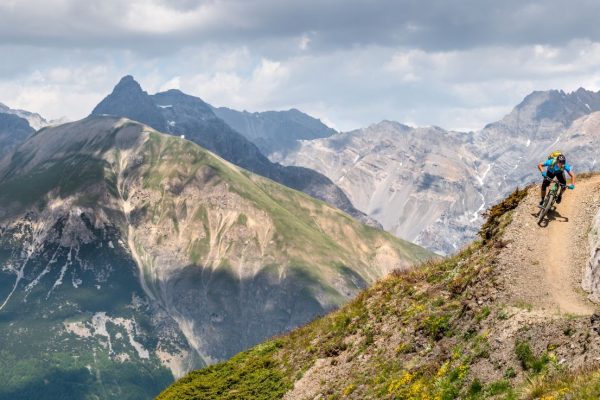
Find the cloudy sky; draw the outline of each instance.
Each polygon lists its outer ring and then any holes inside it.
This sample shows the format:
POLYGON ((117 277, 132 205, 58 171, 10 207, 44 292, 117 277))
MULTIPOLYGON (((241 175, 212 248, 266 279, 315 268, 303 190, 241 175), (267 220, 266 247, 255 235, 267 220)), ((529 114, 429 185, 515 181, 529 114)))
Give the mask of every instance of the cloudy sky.
POLYGON ((215 105, 257 111, 295 107, 318 117, 337 129, 348 130, 387 119, 415 125, 437 125, 450 129, 476 129, 503 116, 529 92, 554 88, 570 91, 582 87, 592 90, 600 89, 600 2, 593 0, 490 1, 486 0, 396 0, 384 1, 362 0, 105 0, 93 2, 82 0, 0 0, 0 101, 12 107, 35 111, 50 119, 65 116, 73 120, 86 116, 124 74, 132 74, 149 93, 175 87, 215 105))

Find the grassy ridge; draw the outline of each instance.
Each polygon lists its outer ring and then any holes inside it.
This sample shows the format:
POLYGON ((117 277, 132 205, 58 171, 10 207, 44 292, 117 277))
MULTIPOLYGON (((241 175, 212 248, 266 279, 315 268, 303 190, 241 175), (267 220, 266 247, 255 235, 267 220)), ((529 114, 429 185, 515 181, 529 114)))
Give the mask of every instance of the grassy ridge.
MULTIPOLYGON (((270 250, 281 255, 291 249, 290 256, 302 261, 299 265, 315 267, 334 264, 355 265, 359 253, 345 236, 344 229, 351 229, 364 245, 375 247, 379 240, 392 245, 400 258, 415 263, 431 257, 431 253, 420 247, 396 238, 385 232, 360 224, 342 212, 331 208, 325 203, 266 179, 247 172, 224 161, 191 142, 152 132, 140 151, 145 159, 140 171, 145 188, 162 192, 160 210, 153 206, 152 213, 161 217, 155 223, 172 223, 176 231, 179 224, 176 208, 180 190, 187 185, 197 185, 207 192, 224 183, 229 190, 252 204, 256 209, 264 211, 275 224, 275 248, 270 250), (335 228, 335 233, 325 232, 318 223, 317 218, 328 220, 335 228)), ((208 235, 192 245, 189 252, 192 260, 199 260, 208 252, 208 235)), ((208 233, 207 221, 208 205, 204 203, 195 210, 195 217, 203 223, 208 233)), ((241 225, 245 225, 248 216, 242 215, 241 225)))

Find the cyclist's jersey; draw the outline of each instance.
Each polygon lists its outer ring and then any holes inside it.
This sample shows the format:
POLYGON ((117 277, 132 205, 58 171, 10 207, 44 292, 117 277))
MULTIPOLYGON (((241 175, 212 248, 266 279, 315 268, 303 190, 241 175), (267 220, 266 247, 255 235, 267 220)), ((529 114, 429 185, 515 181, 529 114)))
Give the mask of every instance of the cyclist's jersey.
POLYGON ((571 167, 570 165, 565 163, 564 168, 561 169, 556 162, 556 159, 547 159, 542 165, 546 167, 548 172, 551 172, 555 174, 557 173, 561 173, 565 171, 569 172, 571 171, 571 167))

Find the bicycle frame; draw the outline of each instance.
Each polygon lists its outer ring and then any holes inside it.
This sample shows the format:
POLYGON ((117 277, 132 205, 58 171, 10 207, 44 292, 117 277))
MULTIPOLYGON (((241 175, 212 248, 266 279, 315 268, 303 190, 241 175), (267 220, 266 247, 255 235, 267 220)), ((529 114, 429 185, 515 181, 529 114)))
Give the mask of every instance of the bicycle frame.
MULTIPOLYGON (((555 181, 553 181, 553 183, 551 191, 555 198, 556 196, 557 198, 557 193, 559 189, 559 182, 555 181)), ((565 185, 560 184, 561 187, 565 185)))
POLYGON ((546 195, 543 202, 542 208, 538 215, 538 224, 541 224, 544 218, 547 214, 554 204, 558 195, 559 188, 565 187, 567 186, 555 180, 545 177, 544 179, 553 183, 551 188, 546 195))

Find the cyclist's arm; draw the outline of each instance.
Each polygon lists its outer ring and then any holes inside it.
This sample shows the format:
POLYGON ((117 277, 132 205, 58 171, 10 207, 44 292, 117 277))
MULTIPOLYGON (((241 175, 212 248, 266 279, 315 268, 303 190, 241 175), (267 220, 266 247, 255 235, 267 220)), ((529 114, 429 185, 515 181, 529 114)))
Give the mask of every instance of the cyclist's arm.
POLYGON ((571 184, 574 185, 575 183, 575 174, 572 172, 571 171, 567 171, 567 172, 571 178, 571 184))
POLYGON ((543 168, 545 167, 549 167, 553 165, 553 159, 549 159, 543 162, 538 164, 538 167, 539 171, 543 173, 543 168))
POLYGON ((539 171, 542 172, 543 172, 544 164, 545 163, 539 163, 538 166, 539 171))

